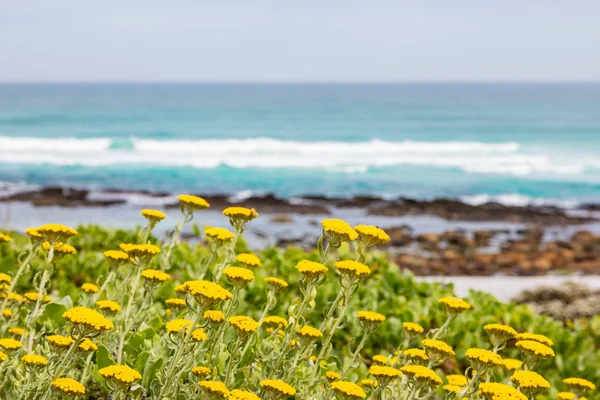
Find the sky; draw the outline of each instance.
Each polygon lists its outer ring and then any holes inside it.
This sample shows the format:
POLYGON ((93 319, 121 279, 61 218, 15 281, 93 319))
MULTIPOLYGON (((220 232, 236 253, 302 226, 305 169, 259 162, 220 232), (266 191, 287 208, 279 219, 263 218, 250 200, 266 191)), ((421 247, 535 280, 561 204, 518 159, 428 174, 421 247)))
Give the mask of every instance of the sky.
POLYGON ((438 0, 328 0, 210 0, 111 0, 93 1, 71 0, 0 0, 0 81, 17 82, 109 81, 214 82, 329 82, 600 81, 600 0, 438 0))

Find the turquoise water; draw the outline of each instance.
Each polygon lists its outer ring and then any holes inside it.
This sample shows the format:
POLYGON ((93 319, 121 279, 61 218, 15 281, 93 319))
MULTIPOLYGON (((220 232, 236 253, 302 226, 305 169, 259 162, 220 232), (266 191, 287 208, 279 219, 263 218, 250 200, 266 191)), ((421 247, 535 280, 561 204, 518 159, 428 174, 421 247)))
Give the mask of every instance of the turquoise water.
POLYGON ((0 86, 0 190, 14 190, 31 185, 62 185, 93 188, 112 188, 223 193, 273 193, 283 196, 314 194, 345 196, 361 194, 426 198, 458 197, 475 203, 493 199, 509 203, 557 201, 566 204, 600 200, 600 84, 530 84, 296 85, 142 85, 72 84, 38 85, 4 84, 0 86))

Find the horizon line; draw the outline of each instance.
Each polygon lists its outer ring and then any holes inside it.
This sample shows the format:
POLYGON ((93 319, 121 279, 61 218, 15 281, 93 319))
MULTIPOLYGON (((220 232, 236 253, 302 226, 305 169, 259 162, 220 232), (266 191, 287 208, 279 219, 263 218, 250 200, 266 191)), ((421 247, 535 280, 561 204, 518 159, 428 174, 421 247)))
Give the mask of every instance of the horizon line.
POLYGON ((38 80, 8 81, 0 80, 0 85, 51 85, 55 84, 92 85, 96 84, 129 85, 425 85, 484 84, 559 84, 600 84, 600 80, 557 80, 553 81, 549 80, 447 80, 389 81, 338 81, 316 80, 312 81, 278 80, 271 81, 221 80, 206 81, 200 80, 102 80, 38 80))

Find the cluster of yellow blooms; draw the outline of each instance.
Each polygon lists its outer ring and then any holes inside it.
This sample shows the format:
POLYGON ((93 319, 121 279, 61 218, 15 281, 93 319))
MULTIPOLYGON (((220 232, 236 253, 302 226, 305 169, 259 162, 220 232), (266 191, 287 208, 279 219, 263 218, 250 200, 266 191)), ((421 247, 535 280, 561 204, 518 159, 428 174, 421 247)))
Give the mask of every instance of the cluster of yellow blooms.
MULTIPOLYGON (((446 322, 429 332, 413 321, 403 321, 397 351, 389 355, 375 355, 367 365, 360 362, 363 348, 370 335, 386 322, 386 315, 368 309, 351 313, 347 305, 361 283, 377 269, 365 264, 368 250, 391 241, 385 231, 373 225, 351 225, 339 219, 323 219, 317 260, 301 259, 295 266, 299 280, 300 296, 288 307, 288 316, 268 315, 277 302, 277 295, 291 286, 284 278, 263 274, 261 259, 252 253, 236 253, 236 245, 247 223, 259 216, 255 209, 231 206, 222 211, 234 231, 220 227, 205 228, 210 258, 199 263, 192 280, 173 285, 179 297, 168 298, 161 307, 152 298, 162 285, 181 275, 169 259, 185 223, 189 223, 198 211, 211 207, 205 199, 191 195, 180 195, 179 200, 183 218, 165 244, 148 243, 152 228, 167 217, 162 211, 147 209, 140 211, 148 223, 140 232, 141 243, 125 243, 103 252, 109 272, 97 282, 82 283, 81 304, 61 312, 65 323, 60 331, 48 332, 39 319, 50 300, 47 287, 56 259, 78 254, 76 248, 66 242, 78 232, 61 224, 49 224, 26 230, 32 245, 14 277, 0 272, 1 333, 12 336, 0 338, 0 393, 5 399, 20 398, 50 399, 55 395, 66 398, 90 395, 86 387, 98 395, 103 391, 112 399, 166 399, 189 398, 244 400, 269 400, 374 399, 428 400, 444 391, 449 399, 530 400, 549 389, 551 384, 532 369, 542 360, 554 357, 553 341, 543 335, 517 332, 514 328, 496 322, 483 326, 492 347, 466 349, 464 357, 469 367, 461 374, 439 374, 454 363, 455 349, 445 342, 452 321, 472 308, 464 299, 449 297, 438 298, 438 309, 445 310, 446 322), (340 282, 336 298, 324 306, 324 319, 314 327, 309 324, 309 313, 315 309, 318 287, 334 273, 340 282), (37 291, 20 295, 14 292, 15 284, 29 266, 31 257, 41 250, 45 260, 37 291), (248 287, 261 278, 267 291, 267 302, 253 317, 233 314, 243 300, 247 309, 254 300, 244 298, 248 287), (332 354, 332 340, 353 319, 362 331, 347 353, 332 354), (355 243, 356 259, 338 260, 333 251, 346 243, 355 243), (520 350, 524 361, 502 357, 500 352, 509 346, 520 350), (513 374, 503 382, 495 382, 494 370, 503 369, 513 374), (29 301, 29 317, 20 318, 19 307, 29 301), (146 350, 144 357, 137 357, 142 348, 146 350)), ((581 378, 566 378, 563 383, 572 391, 559 393, 560 400, 577 400, 596 386, 581 378)), ((10 245, 11 237, 0 233, 0 243, 10 245)))

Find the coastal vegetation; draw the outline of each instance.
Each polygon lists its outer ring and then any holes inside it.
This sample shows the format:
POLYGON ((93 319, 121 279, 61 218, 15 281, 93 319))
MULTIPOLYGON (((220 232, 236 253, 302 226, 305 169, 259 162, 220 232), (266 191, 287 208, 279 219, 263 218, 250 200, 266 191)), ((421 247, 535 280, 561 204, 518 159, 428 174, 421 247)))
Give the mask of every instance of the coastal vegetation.
POLYGON ((223 227, 201 227, 202 211, 211 206, 204 198, 180 195, 180 213, 142 210, 145 225, 138 230, 112 230, 97 226, 70 227, 59 224, 47 224, 26 230, 25 235, 13 232, 0 235, 0 391, 3 399, 99 398, 124 399, 246 399, 255 400, 384 399, 423 400, 433 398, 468 399, 598 399, 594 383, 600 381, 600 319, 559 320, 538 314, 525 305, 500 303, 489 294, 474 291, 465 299, 456 298, 448 285, 415 282, 412 273, 398 267, 380 250, 391 238, 380 228, 368 225, 351 226, 339 219, 322 220, 322 234, 312 251, 272 247, 253 253, 243 240, 244 230, 259 214, 252 208, 228 207, 223 210, 223 227), (185 227, 191 227, 195 240, 183 241, 181 235, 185 227), (172 227, 166 238, 157 233, 169 223, 172 227))

